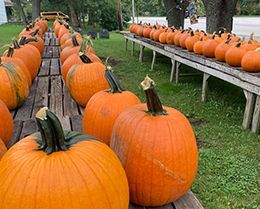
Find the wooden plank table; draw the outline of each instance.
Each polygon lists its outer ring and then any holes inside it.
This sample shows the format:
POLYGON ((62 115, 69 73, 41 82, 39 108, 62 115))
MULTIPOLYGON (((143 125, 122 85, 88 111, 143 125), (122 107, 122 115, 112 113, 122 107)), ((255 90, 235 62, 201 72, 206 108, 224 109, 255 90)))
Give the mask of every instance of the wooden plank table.
POLYGON ((140 48, 139 61, 142 62, 143 60, 143 53, 145 46, 153 51, 153 55, 151 67, 151 71, 154 67, 154 63, 156 58, 156 53, 159 53, 170 58, 172 63, 170 79, 171 82, 175 76, 175 82, 178 83, 180 74, 180 65, 184 64, 193 68, 203 73, 202 95, 201 96, 202 101, 206 100, 208 89, 208 82, 210 77, 213 76, 222 80, 226 81, 243 89, 246 99, 246 105, 244 113, 243 123, 242 124, 243 128, 248 129, 251 127, 252 132, 258 132, 260 129, 260 73, 249 73, 244 71, 240 68, 235 68, 230 66, 225 63, 220 62, 215 59, 205 58, 204 56, 198 55, 176 46, 162 44, 143 37, 138 37, 131 33, 127 32, 120 32, 124 35, 126 43, 126 50, 128 46, 128 41, 132 41, 132 46, 131 53, 133 56, 134 52, 135 43, 139 44, 140 48))
MULTIPOLYGON (((14 119, 14 133, 11 141, 8 147, 9 148, 21 139, 33 133, 38 131, 34 117, 38 110, 42 107, 46 106, 56 114, 60 118, 63 128, 67 130, 82 131, 82 116, 84 109, 76 104, 74 100, 71 97, 68 90, 64 84, 61 74, 61 65, 59 59, 60 48, 57 44, 57 40, 52 32, 50 31, 44 35, 45 45, 45 50, 42 56, 42 64, 37 77, 34 81, 30 89, 30 96, 21 108, 11 111, 14 119)), ((163 206, 153 208, 156 209, 203 209, 202 205, 193 193, 190 191, 181 198, 173 203, 163 206)), ((151 209, 151 207, 143 207, 130 204, 128 209, 151 209)))

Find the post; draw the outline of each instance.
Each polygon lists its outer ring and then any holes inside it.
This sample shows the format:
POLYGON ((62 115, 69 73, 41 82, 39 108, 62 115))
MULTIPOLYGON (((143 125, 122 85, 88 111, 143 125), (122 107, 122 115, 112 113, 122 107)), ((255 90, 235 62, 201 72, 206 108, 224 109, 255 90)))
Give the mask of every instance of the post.
POLYGON ((208 80, 210 77, 210 75, 206 73, 204 73, 203 75, 203 79, 202 94, 202 102, 205 102, 206 100, 208 89, 208 80))
POLYGON ((171 59, 172 65, 170 78, 170 82, 174 81, 173 80, 174 75, 175 71, 176 63, 175 59, 171 59))
POLYGON ((135 43, 136 42, 132 41, 132 47, 131 52, 131 56, 134 56, 135 43))
POLYGON ((259 132, 260 126, 260 95, 258 95, 256 99, 255 108, 253 117, 252 126, 252 132, 255 133, 259 132))
POLYGON ((244 89, 244 94, 246 98, 246 105, 244 113, 243 121, 242 126, 244 129, 248 129, 250 127, 252 120, 254 110, 255 100, 255 95, 252 93, 245 90, 244 89))
POLYGON ((153 70, 156 57, 156 51, 153 50, 153 55, 151 67, 151 70, 153 70))
POLYGON ((181 63, 176 61, 176 67, 175 80, 176 84, 178 84, 179 80, 179 76, 180 70, 179 70, 181 63))
POLYGON ((132 0, 132 20, 134 24, 135 22, 135 2, 136 1, 132 0))
POLYGON ((142 62, 143 62, 143 52, 145 47, 141 44, 140 45, 140 50, 139 61, 142 62))

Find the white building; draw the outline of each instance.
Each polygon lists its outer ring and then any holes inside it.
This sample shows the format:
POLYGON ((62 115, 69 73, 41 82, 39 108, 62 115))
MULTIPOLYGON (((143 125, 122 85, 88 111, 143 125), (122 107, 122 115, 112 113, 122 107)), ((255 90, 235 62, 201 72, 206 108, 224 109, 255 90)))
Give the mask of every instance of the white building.
POLYGON ((0 0, 0 24, 7 23, 8 22, 7 17, 5 4, 4 0, 0 0))

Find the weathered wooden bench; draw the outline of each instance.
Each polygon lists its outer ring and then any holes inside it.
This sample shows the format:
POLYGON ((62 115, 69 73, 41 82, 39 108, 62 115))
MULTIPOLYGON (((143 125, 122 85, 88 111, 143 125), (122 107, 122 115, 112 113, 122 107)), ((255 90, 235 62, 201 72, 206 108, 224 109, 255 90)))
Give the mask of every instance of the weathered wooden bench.
MULTIPOLYGON (((221 63, 215 59, 206 58, 203 56, 196 54, 175 46, 162 44, 143 37, 138 37, 131 33, 127 32, 120 32, 124 35, 126 43, 126 51, 128 46, 128 41, 132 42, 131 54, 134 55, 135 44, 139 44, 140 48, 139 61, 142 62, 143 60, 143 54, 145 46, 153 51, 153 55, 151 67, 151 70, 153 70, 157 52, 158 53, 170 58, 172 63, 171 73, 170 78, 171 83, 175 76, 175 82, 178 83, 180 75, 180 65, 184 64, 193 68, 203 73, 202 95, 201 97, 202 101, 206 100, 208 89, 208 81, 211 76, 215 77, 228 82, 242 88, 244 92, 246 99, 246 105, 244 113, 243 123, 242 124, 243 128, 248 129, 251 127, 252 132, 257 133, 260 129, 260 73, 249 73, 244 71, 240 68, 235 68, 230 66, 225 63, 221 63)), ((187 75, 194 75, 194 73, 190 73, 187 75)))
MULTIPOLYGON (((56 114, 60 119, 64 129, 82 132, 82 116, 84 109, 76 104, 70 95, 68 90, 64 84, 61 74, 61 64, 59 59, 60 49, 56 38, 51 30, 44 35, 45 43, 45 49, 42 58, 42 63, 37 77, 32 84, 29 97, 26 101, 23 106, 11 112, 14 119, 14 129, 15 131, 10 144, 9 143, 9 148, 21 139, 37 131, 36 121, 34 119, 36 112, 42 107, 46 106, 56 114)), ((161 207, 153 208, 156 209, 203 209, 203 208, 199 201, 193 193, 190 190, 188 193, 178 200, 173 203, 161 207)), ((149 209, 149 207, 143 207, 130 204, 129 209, 149 209)))

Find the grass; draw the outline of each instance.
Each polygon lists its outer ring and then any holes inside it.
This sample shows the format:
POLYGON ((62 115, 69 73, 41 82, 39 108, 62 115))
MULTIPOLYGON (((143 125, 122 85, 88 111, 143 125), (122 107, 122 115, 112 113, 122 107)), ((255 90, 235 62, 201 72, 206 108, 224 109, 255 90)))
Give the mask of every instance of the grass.
MULTIPOLYGON (((100 39, 94 41, 94 47, 98 55, 104 58, 110 56, 110 61, 116 74, 121 80, 124 87, 136 93, 144 102, 144 95, 140 89, 139 84, 147 73, 157 84, 157 89, 163 104, 176 108, 182 112, 192 121, 193 126, 199 146, 199 167, 197 176, 192 188, 193 191, 201 201, 205 209, 254 209, 259 208, 259 165, 260 135, 254 134, 247 130, 243 130, 241 126, 245 105, 245 101, 243 93, 241 89, 220 80, 211 77, 209 84, 209 93, 207 103, 200 102, 201 94, 202 76, 190 77, 187 78, 181 77, 179 84, 170 83, 169 80, 171 64, 169 59, 161 56, 157 58, 154 71, 149 71, 150 67, 152 52, 146 48, 143 63, 138 63, 138 49, 133 57, 130 56, 130 50, 126 53, 123 36, 112 32, 110 40, 100 39)), ((0 27, 1 45, 8 43, 12 37, 20 32, 21 28, 13 25, 4 25, 0 27)), ((191 71, 186 67, 182 67, 181 71, 191 71)))

